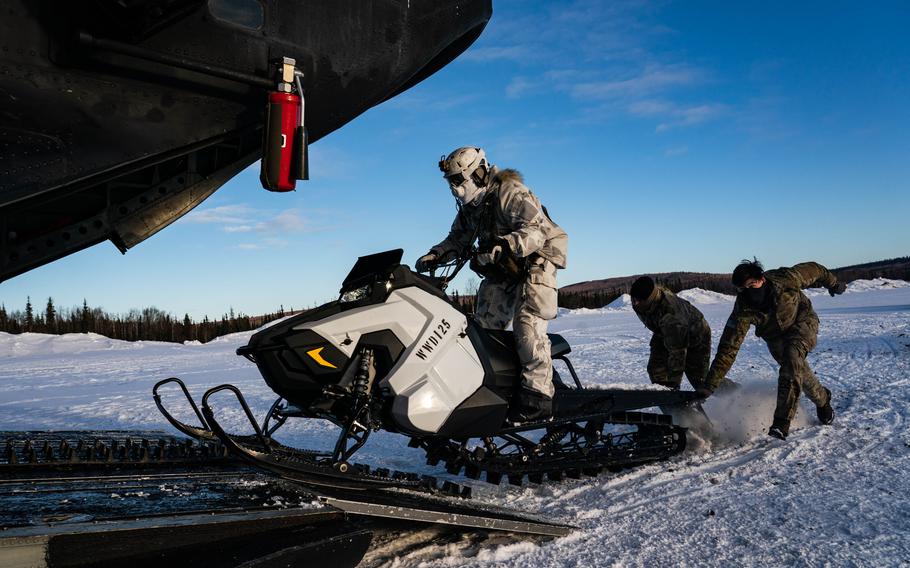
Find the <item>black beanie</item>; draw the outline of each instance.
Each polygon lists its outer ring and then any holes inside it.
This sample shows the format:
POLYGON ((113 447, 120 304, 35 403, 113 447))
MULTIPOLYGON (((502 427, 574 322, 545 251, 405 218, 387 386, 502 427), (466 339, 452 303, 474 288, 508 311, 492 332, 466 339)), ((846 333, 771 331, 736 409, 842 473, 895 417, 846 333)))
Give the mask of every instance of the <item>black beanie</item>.
POLYGON ((657 290, 653 279, 648 276, 641 276, 633 284, 631 288, 630 294, 632 298, 640 302, 646 303, 652 300, 656 293, 657 290))

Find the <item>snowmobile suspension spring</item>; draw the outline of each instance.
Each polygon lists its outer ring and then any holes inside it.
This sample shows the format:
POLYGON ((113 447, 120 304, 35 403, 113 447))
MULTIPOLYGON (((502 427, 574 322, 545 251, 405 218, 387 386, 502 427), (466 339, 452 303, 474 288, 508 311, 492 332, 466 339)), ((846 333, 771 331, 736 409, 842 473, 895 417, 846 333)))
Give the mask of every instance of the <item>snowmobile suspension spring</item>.
POLYGON ((565 436, 570 429, 569 425, 564 425, 550 431, 541 438, 534 450, 541 451, 558 442, 565 436))
POLYGON ((357 373, 353 381, 354 392, 358 396, 366 396, 369 394, 370 382, 370 369, 372 364, 373 354, 372 349, 364 349, 361 356, 360 365, 357 373))

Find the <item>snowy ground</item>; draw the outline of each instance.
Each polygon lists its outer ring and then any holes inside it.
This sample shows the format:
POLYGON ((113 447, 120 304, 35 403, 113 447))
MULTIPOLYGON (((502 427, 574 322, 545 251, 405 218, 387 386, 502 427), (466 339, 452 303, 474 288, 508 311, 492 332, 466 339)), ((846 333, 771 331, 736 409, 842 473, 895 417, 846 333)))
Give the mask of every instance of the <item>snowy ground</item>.
MULTIPOLYGON (((480 566, 738 565, 751 566, 910 566, 910 288, 909 283, 879 280, 853 283, 845 295, 831 299, 823 291, 809 291, 821 318, 820 343, 809 359, 821 381, 833 391, 838 421, 831 427, 816 426, 812 405, 805 400, 789 440, 783 443, 764 436, 774 407, 777 367, 761 341, 750 334, 730 376, 745 386, 731 399, 712 398, 705 407, 719 428, 718 440, 693 440, 693 449, 670 461, 597 478, 525 488, 476 486, 476 498, 533 512, 580 526, 573 535, 545 543, 488 541, 483 547, 469 539, 412 551, 392 563, 395 567, 480 566)), ((126 343, 94 335, 49 336, 36 334, 0 335, 0 430, 108 428, 170 429, 151 401, 152 383, 171 375, 183 377, 196 397, 209 387, 228 381, 242 387, 255 411, 262 414, 274 398, 251 363, 233 354, 237 346, 245 344, 250 334, 236 334, 205 345, 180 345, 151 342, 126 343)), ((573 347, 572 359, 584 381, 601 385, 646 386, 647 333, 622 298, 606 309, 563 312, 550 329, 565 335, 573 347)), ((422 465, 422 453, 406 447, 402 437, 382 432, 373 436, 358 458, 385 467, 441 473, 422 465)), ((682 293, 703 310, 717 338, 732 305, 732 298, 697 289, 682 293)), ((307 423, 287 427, 282 441, 309 447, 328 447, 336 433, 325 424, 307 423)), ((243 421, 225 394, 225 421, 241 432, 243 421)), ((183 409, 178 416, 191 421, 191 411, 183 409)))

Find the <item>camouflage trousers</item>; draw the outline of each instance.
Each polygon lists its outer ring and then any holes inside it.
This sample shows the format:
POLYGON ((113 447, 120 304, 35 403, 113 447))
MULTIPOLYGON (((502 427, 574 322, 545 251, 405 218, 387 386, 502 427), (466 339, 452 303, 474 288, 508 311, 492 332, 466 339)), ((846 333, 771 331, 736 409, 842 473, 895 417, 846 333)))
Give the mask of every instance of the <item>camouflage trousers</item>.
POLYGON ((492 281, 486 278, 482 281, 477 293, 477 307, 475 316, 482 327, 493 329, 506 329, 512 323, 519 360, 522 366, 522 386, 551 397, 555 391, 552 379, 551 345, 547 333, 547 321, 556 317, 557 309, 556 266, 540 257, 530 267, 530 273, 524 281, 514 284, 492 281))
POLYGON ((819 323, 818 316, 810 310, 800 314, 794 324, 782 335, 765 339, 771 354, 780 365, 776 408, 773 422, 789 424, 797 412, 799 393, 803 390, 807 397, 818 406, 827 404, 827 393, 811 369, 806 359, 809 352, 816 346, 819 323))
POLYGON ((696 335, 691 332, 687 348, 683 350, 677 350, 672 354, 666 346, 663 335, 653 334, 650 344, 651 351, 647 367, 647 372, 652 383, 661 385, 676 390, 680 388, 682 379, 682 370, 694 389, 703 388, 710 365, 711 347, 711 331, 706 321, 696 335))

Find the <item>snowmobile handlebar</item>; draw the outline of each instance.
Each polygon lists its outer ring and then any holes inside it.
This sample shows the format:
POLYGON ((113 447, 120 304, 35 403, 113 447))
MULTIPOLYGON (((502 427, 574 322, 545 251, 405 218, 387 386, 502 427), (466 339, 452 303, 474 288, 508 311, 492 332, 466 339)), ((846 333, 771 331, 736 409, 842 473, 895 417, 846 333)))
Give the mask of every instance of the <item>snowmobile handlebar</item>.
POLYGON ((445 291, 449 283, 455 279, 462 269, 471 259, 473 255, 473 250, 471 255, 460 255, 446 262, 439 263, 434 265, 426 273, 416 272, 419 274, 426 274, 441 290, 445 291), (436 277, 436 270, 443 270, 444 273, 436 277))

